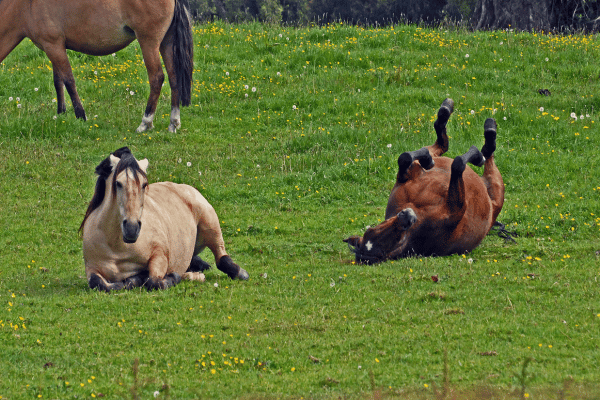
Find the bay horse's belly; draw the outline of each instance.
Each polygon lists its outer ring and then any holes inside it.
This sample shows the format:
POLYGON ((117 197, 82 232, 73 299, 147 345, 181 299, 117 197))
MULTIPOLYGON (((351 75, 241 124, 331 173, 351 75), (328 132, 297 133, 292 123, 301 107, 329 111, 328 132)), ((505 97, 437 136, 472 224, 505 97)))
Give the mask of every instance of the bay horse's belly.
POLYGON ((448 223, 448 210, 446 205, 449 186, 451 159, 444 157, 435 158, 435 167, 427 171, 423 170, 418 166, 418 178, 393 187, 386 210, 386 219, 390 218, 406 208, 412 208, 417 216, 417 222, 411 227, 407 233, 410 237, 406 244, 406 250, 404 255, 442 256, 452 254, 461 254, 472 250, 477 247, 487 234, 492 224, 492 205, 487 190, 480 176, 468 166, 463 173, 466 206, 464 214, 458 222, 448 223))

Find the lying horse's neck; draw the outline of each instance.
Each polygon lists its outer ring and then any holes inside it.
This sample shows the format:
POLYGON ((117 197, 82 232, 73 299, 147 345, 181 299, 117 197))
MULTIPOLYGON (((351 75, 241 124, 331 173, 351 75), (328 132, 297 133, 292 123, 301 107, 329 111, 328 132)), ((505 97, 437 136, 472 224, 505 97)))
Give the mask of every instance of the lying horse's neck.
POLYGON ((22 0, 0 0, 0 39, 0 62, 2 62, 9 53, 26 37, 26 28, 28 25, 25 18, 28 14, 28 10, 23 7, 24 4, 28 4, 30 3, 22 0))

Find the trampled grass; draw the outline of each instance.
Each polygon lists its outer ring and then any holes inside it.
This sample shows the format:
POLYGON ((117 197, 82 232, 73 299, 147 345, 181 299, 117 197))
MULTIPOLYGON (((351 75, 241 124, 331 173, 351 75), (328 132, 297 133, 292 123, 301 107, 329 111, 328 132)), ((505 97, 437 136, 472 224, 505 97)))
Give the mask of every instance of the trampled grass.
POLYGON ((400 25, 372 30, 338 24, 322 27, 296 28, 250 24, 215 24, 195 26, 195 83, 191 107, 182 110, 182 127, 176 135, 167 133, 170 89, 165 84, 153 132, 135 134, 148 94, 147 78, 137 43, 110 57, 69 54, 89 121, 75 120, 70 104, 66 114, 57 116, 50 62, 31 42, 23 42, 0 66, 0 260, 0 398, 211 398, 462 398, 597 398, 600 378, 597 367, 600 333, 600 220, 598 167, 599 44, 597 35, 558 35, 505 32, 469 32, 400 25), (123 144, 150 161, 149 179, 189 183, 199 188, 219 213, 228 251, 252 275, 249 282, 233 282, 213 267, 203 284, 185 282, 165 292, 132 291, 108 295, 87 289, 77 230, 94 189, 94 166, 123 144), (434 143, 433 122, 439 106, 446 96, 455 99, 455 111, 448 125, 451 158, 483 142, 483 121, 496 117, 499 137, 496 160, 506 185, 506 201, 499 220, 518 233, 515 244, 491 234, 471 255, 399 260, 374 266, 357 266, 342 239, 382 220, 400 153, 434 143))

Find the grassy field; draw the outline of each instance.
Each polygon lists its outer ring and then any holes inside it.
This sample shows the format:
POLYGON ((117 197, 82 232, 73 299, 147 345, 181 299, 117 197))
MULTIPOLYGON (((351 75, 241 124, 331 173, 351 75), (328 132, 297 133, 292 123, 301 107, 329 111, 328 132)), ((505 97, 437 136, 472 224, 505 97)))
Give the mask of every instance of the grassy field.
POLYGON ((195 26, 195 67, 192 106, 182 110, 182 128, 175 134, 167 133, 170 90, 164 85, 153 132, 136 134, 149 90, 137 42, 112 56, 101 58, 69 53, 89 121, 76 120, 69 102, 67 114, 57 115, 50 61, 30 41, 21 43, 0 67, 0 399, 163 398, 353 399, 358 398, 597 398, 600 394, 598 359, 600 340, 600 238, 599 38, 595 35, 562 36, 504 31, 474 32, 401 26, 368 29, 337 24, 323 27, 295 28, 254 24, 218 24, 195 26), (164 292, 131 291, 107 294, 87 289, 78 229, 95 186, 94 166, 123 144, 129 146, 138 159, 149 158, 149 181, 171 180, 197 186, 218 212, 229 253, 252 276, 248 282, 234 282, 213 267, 203 284, 185 282, 164 292), (483 122, 491 116, 499 122, 496 161, 506 183, 506 200, 499 220, 518 233, 515 244, 491 234, 472 254, 439 258, 413 258, 369 266, 356 265, 343 239, 381 221, 401 153, 434 143, 433 119, 446 96, 455 99, 455 111, 448 124, 451 158, 483 142, 483 122))

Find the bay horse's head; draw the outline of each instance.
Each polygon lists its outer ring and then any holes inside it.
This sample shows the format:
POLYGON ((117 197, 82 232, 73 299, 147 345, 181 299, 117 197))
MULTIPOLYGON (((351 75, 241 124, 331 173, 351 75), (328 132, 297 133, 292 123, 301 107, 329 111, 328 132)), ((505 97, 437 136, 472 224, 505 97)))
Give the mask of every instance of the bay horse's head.
POLYGON ((352 236, 344 240, 352 252, 354 252, 358 263, 371 264, 382 262, 389 259, 397 258, 396 254, 399 250, 405 248, 401 244, 406 241, 407 232, 410 228, 417 220, 417 216, 412 208, 407 208, 394 216, 374 227, 368 227, 363 236, 352 236))
POLYGON ((148 180, 146 174, 148 163, 147 158, 139 161, 128 151, 112 153, 107 160, 109 161, 111 170, 111 176, 108 183, 112 186, 112 195, 116 202, 121 221, 120 224, 124 243, 135 243, 140 233, 142 222, 142 216, 144 204, 144 196, 148 188, 148 180))

